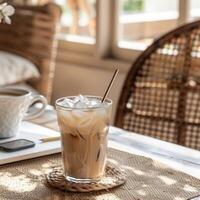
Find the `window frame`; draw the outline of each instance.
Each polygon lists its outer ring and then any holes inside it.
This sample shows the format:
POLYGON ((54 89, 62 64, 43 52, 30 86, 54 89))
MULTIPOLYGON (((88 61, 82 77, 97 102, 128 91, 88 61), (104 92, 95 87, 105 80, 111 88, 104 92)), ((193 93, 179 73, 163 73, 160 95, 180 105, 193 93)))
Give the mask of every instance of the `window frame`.
MULTIPOLYGON (((110 0, 112 1, 104 0, 97 0, 96 7, 96 44, 84 44, 86 43, 68 41, 65 39, 59 37, 59 51, 68 52, 76 57, 77 54, 81 54, 82 57, 86 56, 87 57, 91 56, 98 61, 101 59, 111 58, 114 60, 119 60, 128 62, 133 60, 144 50, 130 49, 126 48, 122 48, 118 46, 118 39, 120 34, 119 29, 118 19, 120 10, 120 0, 110 0)), ((179 16, 177 20, 177 27, 189 21, 190 13, 190 0, 178 0, 179 5, 178 8, 179 16)), ((64 57, 64 53, 61 53, 60 59, 64 57)), ((68 61, 65 57, 63 60, 68 61)))
MULTIPOLYGON (((125 48, 121 48, 118 46, 119 30, 119 26, 118 22, 120 6, 120 0, 116 0, 112 2, 114 3, 113 7, 113 11, 115 16, 115 21, 113 29, 115 30, 115 34, 116 33, 112 42, 112 48, 113 56, 119 59, 126 60, 133 60, 133 58, 135 58, 144 50, 132 49, 125 48)), ((178 8, 179 16, 177 20, 177 27, 187 22, 190 16, 190 0, 178 0, 178 8)))

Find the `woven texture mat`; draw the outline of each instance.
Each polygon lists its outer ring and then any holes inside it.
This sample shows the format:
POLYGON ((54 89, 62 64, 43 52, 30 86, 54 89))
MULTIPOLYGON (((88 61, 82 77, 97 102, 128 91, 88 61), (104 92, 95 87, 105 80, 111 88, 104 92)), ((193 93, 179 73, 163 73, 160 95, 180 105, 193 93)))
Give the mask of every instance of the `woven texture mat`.
POLYGON ((66 180, 66 179, 63 173, 63 169, 62 167, 58 167, 54 168, 52 172, 49 173, 46 177, 47 181, 51 186, 62 190, 74 192, 91 192, 95 191, 113 189, 111 188, 117 187, 125 183, 125 178, 126 178, 121 171, 119 167, 117 170, 117 166, 109 165, 106 166, 106 167, 104 176, 99 180, 95 182, 91 183, 82 183, 84 184, 78 183, 74 183, 66 180))
POLYGON ((145 157, 130 154, 110 149, 109 150, 108 154, 110 162, 116 165, 120 165, 125 171, 127 176, 127 180, 125 184, 118 188, 107 191, 101 191, 89 193, 81 193, 63 192, 45 185, 46 182, 45 177, 52 169, 52 167, 61 166, 61 158, 60 154, 53 155, 6 165, 0 167, 0 199, 11 200, 16 200, 20 199, 29 200, 51 200, 49 199, 58 200, 186 200, 198 195, 200 195, 200 180, 197 179, 180 172, 174 170, 164 165, 145 157))

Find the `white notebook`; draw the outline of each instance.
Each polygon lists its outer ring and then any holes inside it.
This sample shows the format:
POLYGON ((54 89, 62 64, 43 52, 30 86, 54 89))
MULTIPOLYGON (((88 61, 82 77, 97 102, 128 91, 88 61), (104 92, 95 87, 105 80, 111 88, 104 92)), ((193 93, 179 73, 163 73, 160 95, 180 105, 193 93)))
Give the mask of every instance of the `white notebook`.
POLYGON ((44 143, 40 143, 39 139, 52 136, 59 136, 60 134, 56 131, 28 122, 22 122, 20 133, 15 137, 7 139, 0 139, 0 143, 1 143, 18 139, 27 139, 32 141, 36 143, 35 147, 30 148, 14 152, 6 152, 0 151, 0 165, 17 161, 33 158, 51 154, 61 152, 61 145, 60 141, 56 141, 44 143))

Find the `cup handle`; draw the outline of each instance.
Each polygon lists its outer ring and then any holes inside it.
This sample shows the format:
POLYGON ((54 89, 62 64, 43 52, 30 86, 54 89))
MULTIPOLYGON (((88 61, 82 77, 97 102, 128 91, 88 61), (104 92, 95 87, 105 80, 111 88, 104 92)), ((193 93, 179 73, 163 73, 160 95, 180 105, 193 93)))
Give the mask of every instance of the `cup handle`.
POLYGON ((25 114, 24 119, 25 120, 29 120, 37 117, 41 115, 44 111, 47 105, 47 101, 45 97, 41 95, 37 95, 32 97, 30 98, 32 98, 30 102, 29 107, 33 104, 37 102, 41 102, 42 103, 42 107, 38 110, 28 113, 25 114))

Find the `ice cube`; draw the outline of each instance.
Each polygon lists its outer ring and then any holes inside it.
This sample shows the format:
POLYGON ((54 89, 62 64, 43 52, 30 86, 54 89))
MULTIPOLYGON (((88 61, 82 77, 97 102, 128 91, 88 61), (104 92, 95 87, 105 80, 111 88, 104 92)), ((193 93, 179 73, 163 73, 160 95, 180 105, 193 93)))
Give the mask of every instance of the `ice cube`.
POLYGON ((66 107, 73 108, 87 108, 100 107, 102 103, 101 102, 101 101, 97 99, 87 98, 86 96, 80 95, 73 98, 74 99, 66 98, 62 101, 62 105, 66 107))
POLYGON ((78 97, 79 97, 79 101, 84 102, 85 102, 87 98, 80 94, 78 97))
POLYGON ((80 101, 80 97, 79 96, 75 96, 75 97, 73 101, 74 104, 78 103, 80 101))
POLYGON ((81 101, 78 102, 74 104, 74 108, 87 108, 87 104, 83 102, 79 102, 81 101))
POLYGON ((62 106, 68 107, 72 108, 74 105, 73 101, 72 100, 68 98, 64 98, 64 100, 62 102, 62 106))
POLYGON ((71 130, 73 130, 73 127, 76 126, 76 122, 72 116, 72 115, 71 111, 62 110, 58 110, 58 116, 60 117, 58 117, 61 124, 64 128, 66 132, 71 133, 71 130))
POLYGON ((107 125, 104 120, 103 120, 96 118, 95 122, 94 120, 93 129, 93 133, 91 134, 97 134, 98 133, 100 137, 100 133, 103 133, 105 129, 107 126, 107 125))
POLYGON ((94 125, 95 119, 92 117, 94 116, 89 114, 88 117, 84 117, 79 123, 77 126, 79 131, 84 135, 88 135, 91 134, 92 129, 94 125))
POLYGON ((98 112, 97 110, 95 114, 97 115, 94 117, 102 119, 106 119, 108 117, 109 113, 107 113, 107 110, 101 109, 98 110, 98 112))
POLYGON ((80 119, 84 118, 88 116, 88 113, 80 110, 72 110, 72 116, 76 118, 77 119, 82 120, 80 119))
POLYGON ((93 99, 89 101, 88 104, 89 109, 90 108, 95 107, 99 107, 101 105, 101 101, 100 101, 96 99, 93 99))
POLYGON ((72 107, 77 108, 85 108, 89 107, 87 106, 89 101, 88 100, 87 98, 81 95, 80 95, 76 97, 75 98, 73 104, 74 102, 74 106, 72 107))

